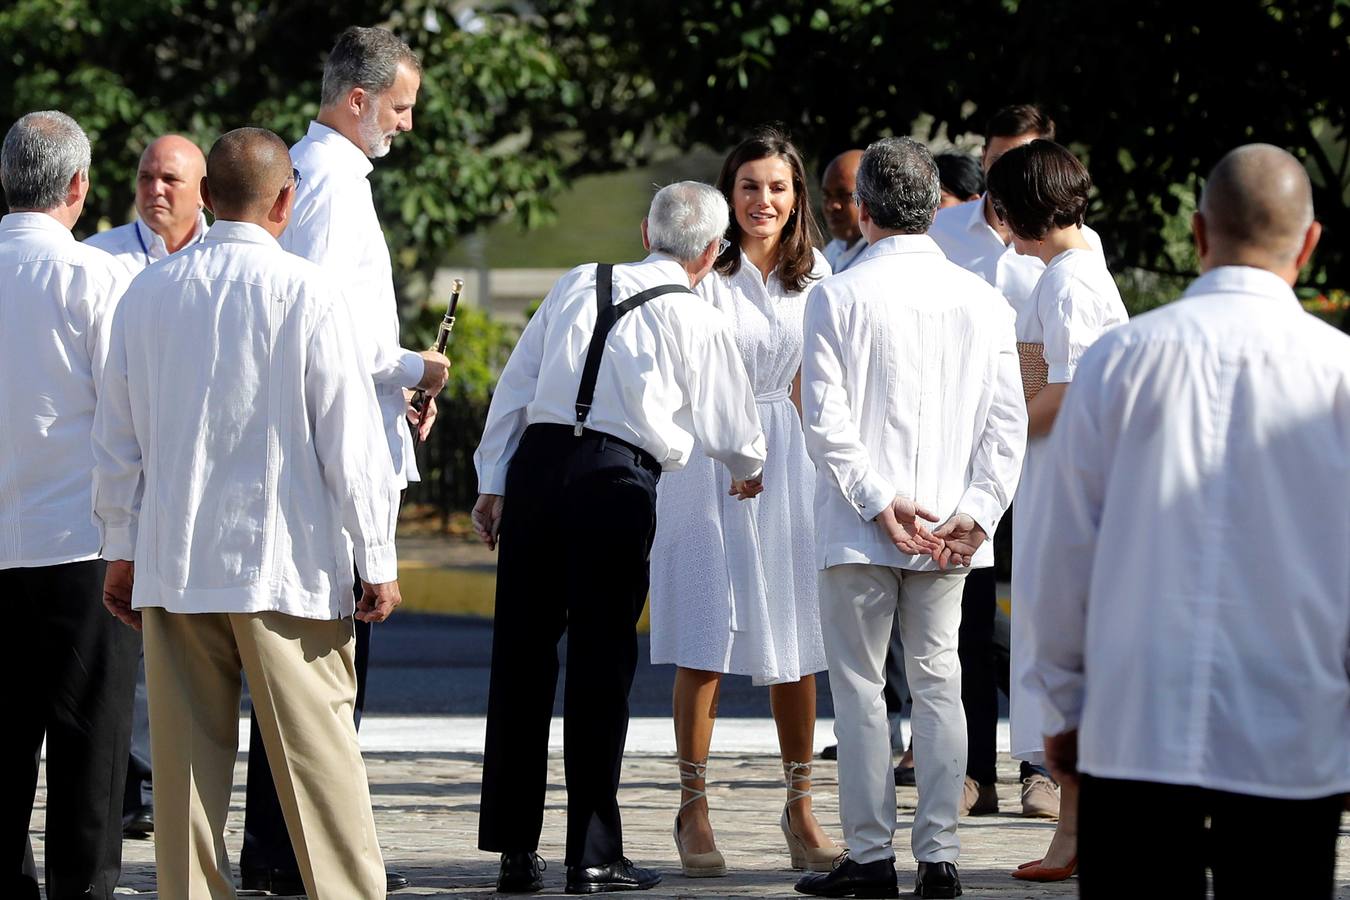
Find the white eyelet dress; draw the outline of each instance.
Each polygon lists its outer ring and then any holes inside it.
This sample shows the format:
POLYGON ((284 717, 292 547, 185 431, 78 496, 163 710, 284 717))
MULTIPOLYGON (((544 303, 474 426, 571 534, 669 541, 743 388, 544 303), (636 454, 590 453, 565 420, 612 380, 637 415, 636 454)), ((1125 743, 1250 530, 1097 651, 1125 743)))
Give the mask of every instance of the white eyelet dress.
POLYGON ((651 655, 653 663, 672 663, 691 669, 752 676, 755 684, 789 683, 826 668, 819 614, 812 503, 816 473, 806 451, 800 418, 788 395, 803 358, 802 326, 807 294, 831 269, 817 251, 811 280, 802 292, 788 292, 774 272, 765 284, 758 269, 743 255, 740 270, 729 278, 713 272, 698 285, 699 296, 728 315, 756 398, 767 447, 763 493, 749 501, 727 497, 731 474, 696 445, 685 469, 664 474, 658 484, 657 529, 651 556, 651 655))

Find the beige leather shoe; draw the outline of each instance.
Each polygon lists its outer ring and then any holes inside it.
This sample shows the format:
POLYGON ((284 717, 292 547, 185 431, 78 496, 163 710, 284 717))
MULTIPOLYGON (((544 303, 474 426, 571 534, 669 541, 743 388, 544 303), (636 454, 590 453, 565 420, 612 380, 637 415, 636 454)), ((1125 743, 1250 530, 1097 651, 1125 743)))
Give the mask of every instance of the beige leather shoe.
POLYGON ((1057 786, 1047 777, 1038 773, 1023 780, 1021 793, 1022 813, 1023 817, 1059 819, 1059 796, 1057 786))
POLYGON ((976 816, 994 814, 999 813, 999 805, 996 787, 992 785, 981 785, 970 777, 966 776, 963 789, 963 795, 959 811, 960 816, 976 816))

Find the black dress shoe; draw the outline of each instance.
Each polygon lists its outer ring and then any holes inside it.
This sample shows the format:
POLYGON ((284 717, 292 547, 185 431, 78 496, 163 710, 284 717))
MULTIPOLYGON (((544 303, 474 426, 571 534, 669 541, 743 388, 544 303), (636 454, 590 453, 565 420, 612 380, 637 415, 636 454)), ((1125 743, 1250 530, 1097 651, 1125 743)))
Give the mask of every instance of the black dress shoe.
MULTIPOLYGON (((279 869, 241 869, 241 889, 248 891, 261 891, 276 896, 305 896, 306 892, 300 873, 279 869)), ((402 890, 410 886, 410 881, 403 874, 387 871, 386 876, 386 893, 402 890)))
POLYGON ((837 760, 838 752, 838 748, 837 744, 827 746, 820 752, 820 758, 824 760, 837 760))
POLYGON ((139 839, 148 837, 154 830, 153 806, 143 806, 127 812, 123 817, 122 824, 123 834, 125 838, 139 839))
POLYGON ((653 870, 637 867, 626 857, 605 865, 589 867, 568 866, 565 890, 567 894, 585 894, 605 892, 649 889, 661 882, 661 876, 653 870))
POLYGON ((542 872, 548 867, 544 859, 533 851, 502 852, 496 887, 497 893, 528 893, 540 891, 543 886, 542 872))
POLYGON ((863 898, 895 898, 899 896, 898 881, 894 866, 894 859, 880 860, 868 863, 858 863, 843 854, 830 873, 806 875, 794 885, 797 892, 816 896, 838 898, 848 897, 863 898))
POLYGON ((894 782, 896 786, 904 786, 913 787, 917 786, 916 772, 914 767, 897 764, 894 769, 894 782))
POLYGON ((962 890, 955 864, 948 862, 919 862, 914 894, 922 898, 955 898, 962 896, 962 890))

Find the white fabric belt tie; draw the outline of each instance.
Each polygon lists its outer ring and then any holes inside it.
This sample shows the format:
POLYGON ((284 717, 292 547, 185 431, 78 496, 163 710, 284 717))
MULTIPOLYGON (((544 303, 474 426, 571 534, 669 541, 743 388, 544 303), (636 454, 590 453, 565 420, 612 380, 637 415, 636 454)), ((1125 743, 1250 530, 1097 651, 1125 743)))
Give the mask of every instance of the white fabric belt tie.
POLYGON ((777 402, 790 399, 790 387, 784 387, 779 389, 757 394, 755 396, 756 403, 766 403, 777 402))

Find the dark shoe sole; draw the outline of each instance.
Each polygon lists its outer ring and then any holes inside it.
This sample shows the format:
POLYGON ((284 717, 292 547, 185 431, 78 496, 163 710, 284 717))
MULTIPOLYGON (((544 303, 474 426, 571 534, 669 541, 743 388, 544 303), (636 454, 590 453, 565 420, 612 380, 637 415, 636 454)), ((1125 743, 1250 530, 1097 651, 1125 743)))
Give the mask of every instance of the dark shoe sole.
POLYGON ((896 898, 900 896, 898 886, 886 888, 869 888, 849 889, 841 892, 815 893, 799 888, 795 888, 799 893, 815 896, 831 898, 858 898, 858 900, 883 900, 883 898, 896 898))
POLYGON ((926 900, 951 900, 962 895, 962 888, 958 885, 953 887, 929 888, 921 890, 917 888, 913 894, 926 900))
POLYGON ((499 882, 495 889, 497 894, 518 894, 535 893, 541 891, 544 885, 542 879, 535 882, 503 885, 499 882))
POLYGON ((617 883, 573 884, 566 884, 565 893, 572 895, 614 892, 647 890, 655 887, 661 882, 657 881, 647 885, 617 883))

